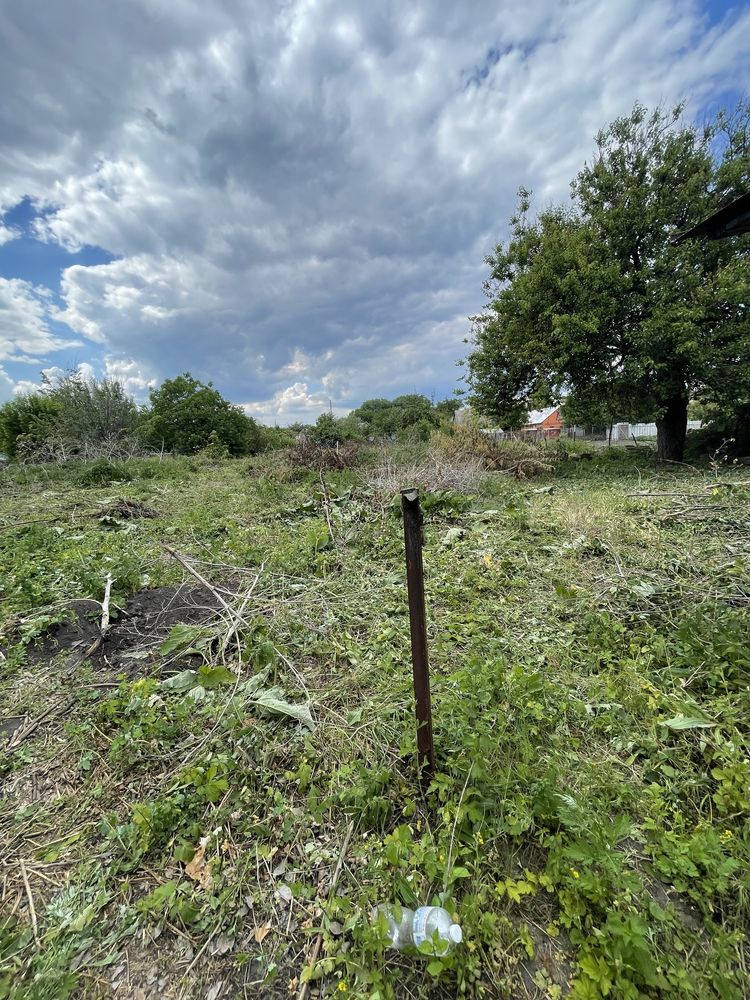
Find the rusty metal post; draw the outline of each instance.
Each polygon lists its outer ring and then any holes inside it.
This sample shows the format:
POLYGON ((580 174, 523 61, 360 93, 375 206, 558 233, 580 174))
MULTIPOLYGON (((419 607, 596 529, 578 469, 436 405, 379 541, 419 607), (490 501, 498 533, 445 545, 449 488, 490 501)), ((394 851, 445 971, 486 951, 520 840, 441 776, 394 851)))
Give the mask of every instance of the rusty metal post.
POLYGON ((418 763, 422 782, 428 782, 433 775, 435 770, 427 642, 422 549, 423 540, 422 529, 422 516, 418 489, 406 489, 401 491, 404 528, 411 641, 417 734, 418 763))

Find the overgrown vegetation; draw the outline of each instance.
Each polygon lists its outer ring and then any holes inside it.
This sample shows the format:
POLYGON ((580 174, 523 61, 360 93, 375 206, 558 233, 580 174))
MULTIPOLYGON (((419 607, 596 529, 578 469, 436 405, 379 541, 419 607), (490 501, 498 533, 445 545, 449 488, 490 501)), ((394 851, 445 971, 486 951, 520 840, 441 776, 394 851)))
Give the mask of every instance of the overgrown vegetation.
POLYGON ((469 462, 472 451, 452 440, 421 449, 413 444, 362 455, 354 468, 294 467, 279 453, 238 462, 212 456, 0 471, 0 681, 9 738, 0 757, 4 800, 0 829, 4 866, 0 950, 0 994, 9 998, 153 994, 288 997, 309 977, 322 996, 411 997, 741 998, 746 996, 750 841, 748 738, 750 645, 746 621, 750 593, 747 473, 733 468, 657 468, 647 452, 597 452, 585 460, 551 446, 524 479, 512 469, 524 456, 493 444, 503 471, 479 454, 473 481, 425 485, 425 560, 438 774, 423 793, 416 780, 402 530, 394 487, 433 461, 469 462), (373 903, 441 901, 458 915, 466 943, 447 959, 389 953, 367 914, 373 903), (330 883, 351 829, 336 890, 330 883), (371 482, 388 462, 392 481, 371 482))
POLYGON ((426 442, 437 429, 447 430, 460 403, 450 399, 435 404, 420 394, 401 396, 393 400, 370 400, 341 419, 324 411, 312 426, 299 424, 289 428, 264 426, 247 415, 242 408, 227 401, 211 382, 205 384, 186 372, 150 390, 149 406, 138 407, 119 382, 107 378, 99 379, 74 370, 52 379, 43 374, 40 390, 20 395, 0 406, 0 458, 39 463, 87 459, 114 460, 152 453, 194 455, 200 452, 213 459, 251 455, 291 447, 295 466, 321 466, 340 469, 350 464, 348 458, 339 459, 340 445, 350 445, 349 459, 356 453, 355 442, 397 439, 406 442, 426 442))
POLYGON ((85 378, 77 371, 52 381, 43 377, 43 391, 20 396, 0 406, 0 451, 10 458, 37 461, 64 461, 74 456, 133 454, 133 438, 138 422, 138 408, 117 380, 85 378))

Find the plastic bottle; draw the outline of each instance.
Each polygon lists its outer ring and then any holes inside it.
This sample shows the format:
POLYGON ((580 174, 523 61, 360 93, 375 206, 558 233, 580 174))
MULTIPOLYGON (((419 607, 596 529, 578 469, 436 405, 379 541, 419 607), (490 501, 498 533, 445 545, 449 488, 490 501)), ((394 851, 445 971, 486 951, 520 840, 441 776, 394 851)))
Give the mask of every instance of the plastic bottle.
POLYGON ((388 932, 392 948, 400 950, 409 945, 418 947, 426 941, 430 946, 429 954, 443 956, 451 953, 463 938, 461 926, 454 922, 448 911, 441 907, 427 906, 414 910, 401 906, 381 904, 372 911, 372 918, 374 922, 381 913, 385 915, 388 925, 388 932), (439 938, 434 941, 433 936, 437 929, 439 938))

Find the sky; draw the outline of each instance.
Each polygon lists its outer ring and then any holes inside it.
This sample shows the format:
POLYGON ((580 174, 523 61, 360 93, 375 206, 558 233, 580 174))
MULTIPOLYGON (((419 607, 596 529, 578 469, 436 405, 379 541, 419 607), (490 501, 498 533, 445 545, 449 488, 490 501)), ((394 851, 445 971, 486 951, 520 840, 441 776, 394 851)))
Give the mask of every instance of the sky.
POLYGON ((639 101, 650 107, 686 100, 687 115, 700 121, 736 100, 750 76, 750 0, 540 0, 457 3, 453 0, 210 0, 0 0, 0 402, 39 384, 40 372, 80 366, 84 373, 116 377, 141 401, 162 380, 188 370, 265 423, 309 422, 330 406, 341 415, 367 398, 417 391, 439 400, 458 387, 471 316, 483 307, 484 256, 505 236, 520 184, 533 190, 537 208, 569 198, 569 182, 592 152, 595 132, 639 101))

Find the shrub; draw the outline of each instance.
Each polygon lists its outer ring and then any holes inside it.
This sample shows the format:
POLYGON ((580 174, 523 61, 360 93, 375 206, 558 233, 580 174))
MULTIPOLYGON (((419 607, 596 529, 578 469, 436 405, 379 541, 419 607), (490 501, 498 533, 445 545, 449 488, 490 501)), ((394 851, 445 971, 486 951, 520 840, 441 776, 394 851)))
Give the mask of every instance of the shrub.
POLYGON ((309 437, 318 445, 327 446, 333 446, 345 442, 362 439, 364 425, 352 413, 344 418, 336 418, 330 413, 325 412, 317 418, 316 423, 309 433, 309 437))
POLYGON ((7 402, 0 407, 0 451, 9 459, 21 458, 35 449, 53 433, 59 413, 59 406, 56 400, 41 394, 21 395, 7 402))
POLYGON ((43 390, 13 400, 0 407, 0 448, 9 458, 35 462, 52 462, 65 461, 72 457, 88 458, 130 456, 138 449, 133 437, 139 418, 137 406, 118 382, 108 379, 85 378, 81 373, 74 371, 54 380, 45 379, 43 390))
POLYGON ((229 457, 229 450, 226 444, 221 440, 217 431, 213 430, 210 434, 205 446, 199 453, 199 455, 210 460, 215 461, 225 459, 229 457))
POLYGON ((260 435, 258 453, 282 449, 290 447, 294 444, 295 436, 293 431, 285 427, 258 425, 259 435, 260 435))
POLYGON ((124 482, 133 480, 133 472, 123 463, 114 463, 104 458, 100 458, 92 462, 84 464, 76 470, 74 477, 76 484, 83 487, 93 487, 114 481, 124 482))
POLYGON ((425 442, 430 440, 431 435, 435 429, 435 424, 430 420, 426 418, 421 418, 398 432, 398 437, 399 441, 407 442, 425 442))
POLYGON ((122 385, 117 380, 86 378, 77 372, 72 372, 48 386, 47 395, 58 407, 58 418, 56 422, 56 433, 70 446, 111 442, 123 439, 135 431, 139 417, 136 404, 126 393, 122 385))

